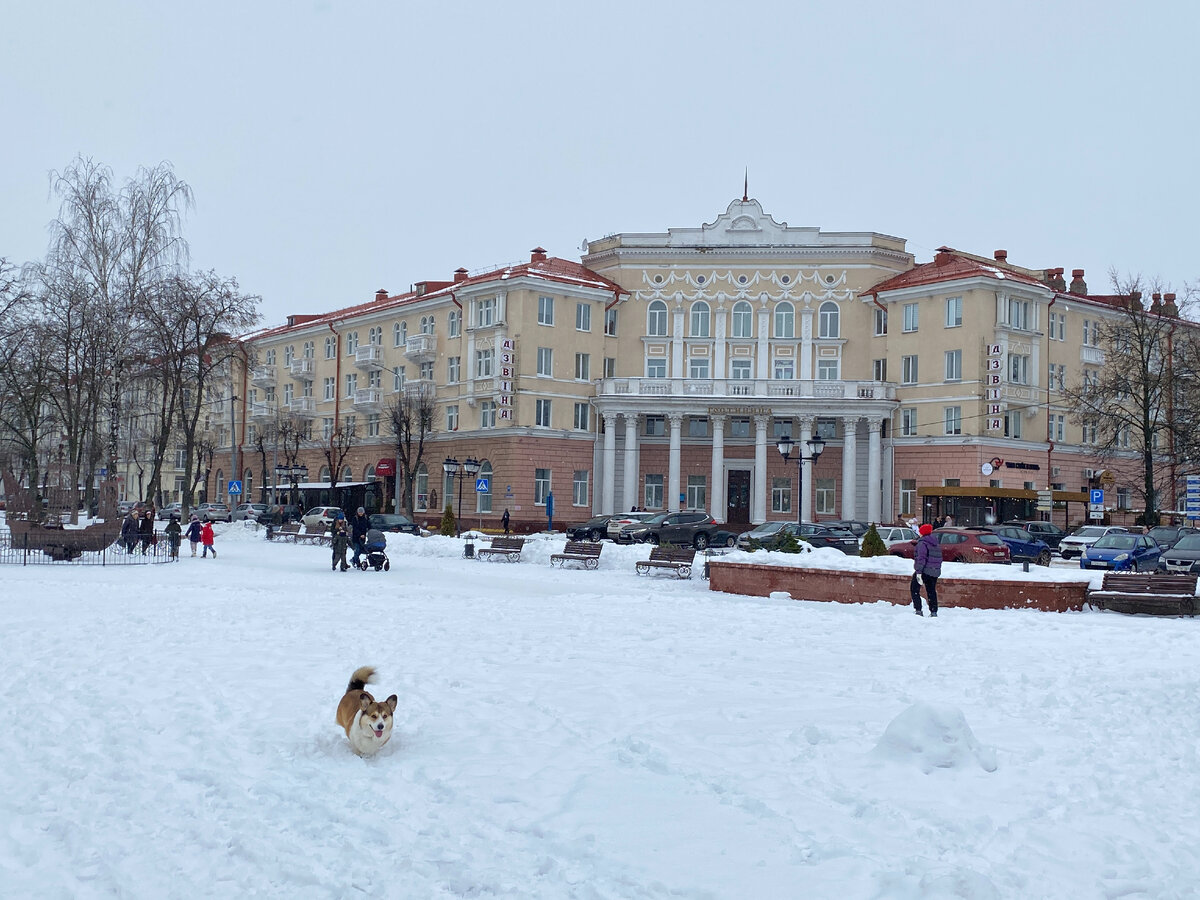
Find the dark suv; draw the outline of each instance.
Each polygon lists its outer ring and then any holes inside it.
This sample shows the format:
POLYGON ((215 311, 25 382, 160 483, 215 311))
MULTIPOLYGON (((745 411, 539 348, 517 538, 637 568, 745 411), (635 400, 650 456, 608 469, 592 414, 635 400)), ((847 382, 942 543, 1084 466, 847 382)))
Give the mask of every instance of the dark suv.
POLYGON ((786 540, 785 535, 807 543, 816 548, 828 547, 839 550, 848 555, 858 556, 860 551, 858 540, 851 531, 822 524, 808 523, 786 523, 776 533, 748 540, 748 549, 778 550, 786 540))
POLYGON ((680 546, 693 546, 701 551, 711 545, 713 536, 720 528, 714 518, 704 512, 676 512, 652 518, 643 523, 636 523, 621 529, 637 529, 630 535, 633 541, 641 541, 657 544, 670 544, 680 546))
POLYGON ((1000 537, 1009 548, 1012 562, 1029 562, 1048 567, 1051 561, 1051 552, 1048 545, 1026 529, 1013 525, 983 526, 983 530, 990 531, 1000 537))
POLYGON ((1044 542, 1053 551, 1057 551, 1061 540, 1068 533, 1051 522, 1034 520, 1013 520, 1002 523, 1007 526, 1013 526, 1025 529, 1035 538, 1044 542))

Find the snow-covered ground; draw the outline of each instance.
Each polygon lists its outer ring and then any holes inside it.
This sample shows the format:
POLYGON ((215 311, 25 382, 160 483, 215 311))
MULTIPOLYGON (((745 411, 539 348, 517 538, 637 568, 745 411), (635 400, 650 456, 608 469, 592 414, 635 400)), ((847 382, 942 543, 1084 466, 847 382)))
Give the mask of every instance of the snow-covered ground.
MULTIPOLYGON (((1180 898, 1200 895, 1199 624, 1194 620, 946 609, 936 621, 897 606, 799 602, 711 593, 701 578, 637 577, 632 566, 649 548, 606 546, 598 572, 550 569, 547 559, 563 540, 532 540, 520 565, 462 560, 454 538, 392 536, 390 573, 332 573, 326 548, 266 544, 260 534, 226 526, 216 539, 220 558, 149 567, 4 567, 0 640, 0 896, 30 898, 170 897, 403 898, 1180 898), (366 663, 379 667, 378 695, 400 694, 394 738, 376 758, 358 759, 332 720, 351 671, 366 663)), ((1057 566, 1035 577, 1089 577, 1057 566)))

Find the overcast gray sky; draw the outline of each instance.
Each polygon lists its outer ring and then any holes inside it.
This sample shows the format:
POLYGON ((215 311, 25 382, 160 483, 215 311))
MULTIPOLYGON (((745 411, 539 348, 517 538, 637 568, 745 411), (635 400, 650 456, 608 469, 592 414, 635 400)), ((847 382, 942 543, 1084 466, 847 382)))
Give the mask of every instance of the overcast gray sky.
POLYGON ((0 145, 0 255, 18 262, 43 256, 55 207, 46 177, 81 153, 111 167, 119 180, 166 159, 193 188, 197 206, 185 222, 194 268, 213 268, 263 297, 264 324, 366 300, 380 287, 398 293, 414 282, 524 259, 533 246, 576 260, 583 238, 711 222, 740 191, 747 166, 751 194, 778 220, 797 226, 885 232, 906 238, 920 262, 942 243, 984 255, 1002 247, 1019 266, 1083 268, 1093 292, 1108 288, 1108 268, 1161 278, 1179 288, 1200 276, 1197 255, 1200 4, 1193 2, 754 2, 457 3, 303 2, 44 2, 9 5, 0 24, 0 85, 6 133, 0 145))

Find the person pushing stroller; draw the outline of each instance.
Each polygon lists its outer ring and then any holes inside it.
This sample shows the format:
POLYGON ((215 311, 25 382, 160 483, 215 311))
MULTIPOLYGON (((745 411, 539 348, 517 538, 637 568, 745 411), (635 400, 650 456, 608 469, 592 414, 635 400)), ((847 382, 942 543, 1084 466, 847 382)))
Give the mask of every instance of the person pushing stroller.
POLYGON ((358 565, 364 571, 372 567, 377 571, 390 569, 390 562, 386 554, 386 537, 380 529, 370 528, 366 533, 364 541, 364 553, 358 565))

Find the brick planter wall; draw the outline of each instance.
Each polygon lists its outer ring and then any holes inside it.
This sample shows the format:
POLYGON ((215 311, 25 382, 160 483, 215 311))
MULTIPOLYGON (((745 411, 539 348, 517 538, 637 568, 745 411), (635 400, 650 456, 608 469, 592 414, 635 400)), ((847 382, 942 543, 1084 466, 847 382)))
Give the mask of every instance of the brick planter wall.
MULTIPOLYGON (((851 603, 884 601, 902 605, 911 605, 909 590, 910 576, 880 573, 814 569, 779 566, 709 561, 710 590, 757 596, 767 596, 776 591, 787 591, 793 599, 851 603)), ((937 584, 939 607, 961 607, 981 609, 1019 608, 1058 612, 1083 610, 1087 592, 1087 582, 991 581, 942 577, 937 584)))

